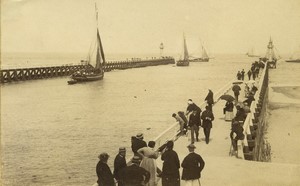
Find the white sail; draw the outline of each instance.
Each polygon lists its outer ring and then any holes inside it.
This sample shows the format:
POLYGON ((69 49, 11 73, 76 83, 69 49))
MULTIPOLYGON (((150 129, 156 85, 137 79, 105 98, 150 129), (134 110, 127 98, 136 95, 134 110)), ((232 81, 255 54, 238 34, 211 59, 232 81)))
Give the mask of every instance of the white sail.
POLYGON ((184 56, 183 60, 188 60, 189 58, 189 56, 187 48, 185 36, 184 39, 184 56))
POLYGON ((204 47, 202 45, 202 58, 205 59, 209 58, 209 57, 204 47))

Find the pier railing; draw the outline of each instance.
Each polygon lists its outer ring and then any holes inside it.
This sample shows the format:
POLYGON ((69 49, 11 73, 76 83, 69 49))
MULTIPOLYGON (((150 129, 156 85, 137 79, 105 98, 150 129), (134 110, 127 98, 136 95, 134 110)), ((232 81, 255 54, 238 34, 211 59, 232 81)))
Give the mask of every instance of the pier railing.
MULTIPOLYGON (((176 140, 180 137, 180 127, 178 121, 171 125, 171 126, 161 133, 156 137, 152 140, 156 142, 156 147, 160 147, 164 145, 167 141, 171 140, 175 141, 176 140)), ((221 96, 225 94, 231 89, 232 85, 233 79, 226 84, 217 91, 214 94, 214 98, 216 104, 220 99, 221 96)), ((206 105, 207 105, 206 100, 199 105, 199 107, 203 110, 204 110, 206 105)))
POLYGON ((258 85, 258 89, 255 94, 254 97, 255 100, 251 103, 250 109, 250 113, 248 113, 243 125, 245 138, 242 142, 240 140, 238 146, 239 147, 238 152, 239 152, 238 156, 244 159, 249 160, 257 160, 259 155, 258 156, 258 152, 259 148, 258 147, 261 140, 261 134, 260 133, 262 132, 265 121, 264 120, 266 113, 266 101, 267 97, 268 79, 268 70, 269 68, 267 64, 266 64, 261 74, 260 79, 258 85), (259 138, 256 137, 260 136, 259 138))
MULTIPOLYGON (((0 83, 6 83, 20 81, 39 79, 50 78, 62 76, 68 76, 77 71, 84 69, 89 69, 94 68, 90 65, 86 64, 80 64, 76 65, 65 65, 57 66, 37 67, 25 68, 3 69, 0 70, 0 83)), ((133 68, 139 68, 149 66, 165 65, 170 64, 175 64, 174 58, 168 57, 162 57, 164 58, 140 60, 135 59, 130 61, 123 61, 107 62, 104 67, 104 71, 107 72, 114 70, 117 70, 133 68)))

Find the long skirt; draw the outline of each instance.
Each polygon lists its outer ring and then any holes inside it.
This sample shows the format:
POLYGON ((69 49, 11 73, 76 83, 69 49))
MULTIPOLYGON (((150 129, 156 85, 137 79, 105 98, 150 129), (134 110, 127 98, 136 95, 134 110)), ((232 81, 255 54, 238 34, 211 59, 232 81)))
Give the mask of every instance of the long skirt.
POLYGON ((156 178, 157 178, 156 173, 156 163, 155 159, 145 157, 145 159, 144 157, 140 164, 140 167, 144 168, 146 170, 150 173, 150 178, 149 182, 144 186, 155 186, 157 185, 156 178))
POLYGON ((200 179, 195 179, 193 180, 185 180, 184 183, 185 183, 184 186, 201 186, 200 179))
POLYGON ((225 114, 225 121, 232 121, 232 120, 234 116, 233 112, 232 111, 230 112, 231 111, 226 111, 225 114))

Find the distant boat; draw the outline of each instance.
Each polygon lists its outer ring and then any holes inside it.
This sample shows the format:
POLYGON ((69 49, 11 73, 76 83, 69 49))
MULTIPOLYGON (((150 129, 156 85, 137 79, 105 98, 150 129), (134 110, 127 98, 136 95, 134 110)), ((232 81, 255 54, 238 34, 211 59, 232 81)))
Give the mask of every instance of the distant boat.
MULTIPOLYGON (((95 48, 90 52, 86 61, 88 64, 86 68, 75 72, 69 77, 73 80, 68 81, 69 84, 74 84, 78 82, 84 82, 102 80, 104 76, 104 71, 103 67, 105 64, 105 58, 102 44, 97 23, 96 43, 95 48), (92 65, 92 63, 95 63, 95 66, 92 65), (94 50, 96 50, 95 52, 91 52, 94 50)), ((98 14, 97 9, 97 8, 95 5, 96 11, 96 20, 98 24, 98 14)))
POLYGON ((183 52, 183 59, 178 60, 176 64, 178 66, 189 66, 189 56, 187 48, 185 36, 183 38, 183 43, 184 47, 183 52))
POLYGON ((293 53, 291 57, 287 60, 284 61, 288 62, 291 62, 300 63, 300 48, 299 50, 293 53))
POLYGON ((300 63, 300 59, 288 59, 290 60, 286 60, 286 62, 293 62, 300 63))
POLYGON ((256 55, 255 52, 254 48, 252 48, 245 54, 249 57, 260 57, 260 55, 256 55))
POLYGON ((202 57, 198 58, 190 59, 190 62, 209 62, 209 58, 210 59, 204 47, 202 45, 202 57))

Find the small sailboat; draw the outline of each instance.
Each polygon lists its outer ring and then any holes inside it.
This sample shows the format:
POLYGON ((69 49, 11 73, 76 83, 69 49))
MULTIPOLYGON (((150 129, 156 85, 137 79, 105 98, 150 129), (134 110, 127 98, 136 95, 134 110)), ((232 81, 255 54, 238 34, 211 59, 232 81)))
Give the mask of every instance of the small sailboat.
MULTIPOLYGON (((67 82, 70 84, 74 84, 78 82, 86 82, 91 81, 102 80, 104 76, 104 71, 103 67, 105 64, 105 57, 101 40, 98 27, 98 24, 97 24, 96 35, 96 43, 93 49, 90 51, 86 61, 88 64, 85 69, 80 70, 75 72, 70 76, 71 80, 67 82), (95 62, 95 66, 91 65, 95 62)), ((96 14, 96 20, 97 22, 98 23, 98 14, 96 5, 95 4, 96 14)))
POLYGON ((202 44, 202 57, 191 59, 190 58, 190 62, 209 62, 209 58, 210 59, 204 47, 203 46, 202 44))
POLYGON ((245 54, 249 57, 260 57, 260 56, 255 54, 255 52, 254 48, 252 48, 245 54))
POLYGON ((176 64, 178 66, 189 66, 189 56, 188 52, 187 47, 185 36, 183 36, 183 47, 184 45, 183 52, 183 59, 178 60, 176 64))
POLYGON ((294 52, 289 59, 288 59, 284 61, 289 62, 300 63, 300 47, 299 50, 294 52))

